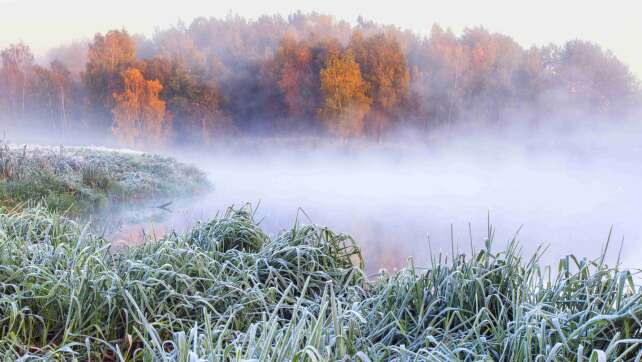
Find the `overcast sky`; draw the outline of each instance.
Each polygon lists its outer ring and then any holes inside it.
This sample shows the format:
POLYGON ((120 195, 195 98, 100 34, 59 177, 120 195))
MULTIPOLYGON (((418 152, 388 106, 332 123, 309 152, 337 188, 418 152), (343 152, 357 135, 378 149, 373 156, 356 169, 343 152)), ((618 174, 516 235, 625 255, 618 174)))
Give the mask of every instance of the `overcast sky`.
POLYGON ((434 22, 450 28, 458 34, 466 27, 481 25, 491 30, 509 35, 525 47, 550 43, 561 43, 573 39, 591 40, 609 49, 629 66, 638 77, 642 79, 642 22, 636 1, 617 0, 605 1, 581 0, 566 0, 562 1, 544 0, 517 1, 513 0, 476 0, 422 1, 400 0, 384 1, 362 0, 331 0, 317 1, 273 0, 264 1, 234 0, 191 0, 169 1, 112 0, 108 1, 80 0, 0 0, 0 47, 22 40, 31 46, 37 55, 41 55, 50 47, 93 36, 94 33, 124 27, 132 33, 152 34, 157 27, 163 28, 182 20, 187 23, 197 16, 224 16, 230 12, 252 18, 265 14, 289 14, 297 10, 326 13, 353 23, 359 15, 381 23, 391 23, 427 35, 434 22))

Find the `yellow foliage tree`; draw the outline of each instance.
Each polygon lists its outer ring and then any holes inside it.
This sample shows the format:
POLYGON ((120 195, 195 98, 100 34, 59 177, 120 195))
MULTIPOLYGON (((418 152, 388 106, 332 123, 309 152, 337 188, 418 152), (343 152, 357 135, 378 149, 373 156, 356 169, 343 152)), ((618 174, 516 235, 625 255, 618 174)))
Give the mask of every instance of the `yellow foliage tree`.
POLYGON ((355 31, 349 45, 354 53, 356 62, 360 65, 364 80, 367 85, 366 95, 372 100, 372 110, 368 116, 367 131, 380 140, 384 132, 393 121, 398 122, 404 100, 408 98, 410 77, 404 52, 398 40, 392 34, 382 33, 364 38, 360 31, 355 31))
POLYGON ((320 117, 324 120, 329 131, 345 140, 351 137, 361 136, 363 128, 363 121, 370 108, 371 101, 365 94, 366 86, 361 74, 359 66, 356 62, 351 51, 347 51, 344 55, 332 54, 324 67, 320 72, 321 89, 323 97, 323 106, 320 111, 320 117))
POLYGON ((165 142, 168 136, 171 125, 170 120, 165 117, 165 102, 158 97, 163 88, 159 80, 146 80, 138 68, 129 68, 121 73, 124 86, 122 92, 113 94, 115 105, 112 111, 113 115, 112 133, 122 142, 131 146, 158 146, 165 142))

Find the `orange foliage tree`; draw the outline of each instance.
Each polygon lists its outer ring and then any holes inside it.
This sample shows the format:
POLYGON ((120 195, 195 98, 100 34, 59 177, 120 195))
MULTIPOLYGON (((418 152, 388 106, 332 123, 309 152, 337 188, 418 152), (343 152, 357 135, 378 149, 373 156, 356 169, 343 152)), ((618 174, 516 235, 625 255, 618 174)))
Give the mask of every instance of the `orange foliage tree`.
POLYGON ((312 49, 306 42, 298 41, 288 34, 282 40, 277 52, 276 59, 279 69, 279 73, 278 85, 284 95, 284 100, 288 110, 288 114, 293 117, 304 117, 309 116, 308 110, 316 108, 316 96, 315 92, 318 88, 318 70, 315 72, 313 61, 313 56, 312 49))
POLYGON ((331 54, 326 66, 320 72, 321 89, 323 96, 323 106, 320 111, 320 116, 325 122, 329 131, 345 140, 349 138, 361 135, 363 127, 363 120, 370 108, 370 100, 365 94, 366 86, 361 74, 359 66, 356 62, 351 50, 342 55, 331 54))
POLYGON ((356 61, 360 65, 363 77, 367 85, 366 95, 372 100, 372 111, 369 117, 369 127, 372 134, 379 138, 391 120, 395 120, 401 107, 408 96, 410 77, 405 56, 397 39, 385 33, 380 33, 366 38, 357 30, 353 35, 349 46, 354 52, 356 61))
POLYGON ((110 112, 114 106, 114 100, 113 93, 123 88, 121 73, 136 64, 136 47, 134 41, 126 31, 111 30, 104 35, 96 34, 93 43, 89 44, 87 55, 87 62, 85 71, 82 75, 82 80, 87 91, 89 104, 93 111, 91 117, 98 126, 108 127, 110 119, 110 112))
POLYGON ((138 69, 130 68, 122 72, 124 87, 122 92, 113 94, 115 105, 112 111, 113 115, 112 133, 122 142, 131 146, 139 145, 148 146, 157 146, 165 142, 169 134, 171 123, 165 116, 165 102, 159 98, 159 94, 163 88, 158 80, 146 80, 138 69))

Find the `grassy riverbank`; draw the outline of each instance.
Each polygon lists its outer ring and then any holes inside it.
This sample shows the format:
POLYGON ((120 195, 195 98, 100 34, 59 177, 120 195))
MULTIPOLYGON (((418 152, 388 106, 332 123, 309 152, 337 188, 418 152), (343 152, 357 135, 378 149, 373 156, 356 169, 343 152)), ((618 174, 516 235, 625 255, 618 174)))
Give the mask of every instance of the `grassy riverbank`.
POLYGON ((203 361, 208 360, 383 360, 565 360, 582 361, 633 360, 641 358, 642 294, 635 286, 632 273, 605 265, 600 258, 593 261, 568 256, 551 270, 539 265, 537 258, 522 260, 514 242, 505 250, 493 252, 491 242, 473 255, 435 256, 430 270, 409 267, 401 272, 368 280, 363 276, 361 253, 351 238, 319 226, 295 225, 274 238, 266 235, 252 217, 252 209, 231 210, 182 234, 172 233, 156 241, 113 253, 108 241, 89 233, 84 226, 39 207, 0 215, 0 354, 8 359, 149 360, 203 361))
POLYGON ((49 147, 0 145, 0 205, 7 207, 22 207, 43 201, 51 211, 63 211, 75 216, 92 214, 124 204, 129 205, 195 194, 208 188, 209 184, 204 174, 197 169, 167 157, 130 151, 120 151, 96 148, 55 148, 49 147))

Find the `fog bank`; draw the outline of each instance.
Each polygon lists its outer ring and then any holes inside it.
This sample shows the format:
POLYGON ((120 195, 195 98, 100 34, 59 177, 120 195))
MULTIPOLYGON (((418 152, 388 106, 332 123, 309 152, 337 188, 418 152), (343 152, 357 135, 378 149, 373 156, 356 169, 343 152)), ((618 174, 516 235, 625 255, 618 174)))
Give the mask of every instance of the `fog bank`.
MULTIPOLYGON (((413 138, 411 130, 384 144, 352 142, 346 144, 319 139, 262 139, 230 141, 192 150, 167 150, 161 152, 193 164, 206 171, 215 188, 211 193, 195 200, 174 200, 173 211, 160 220, 157 212, 145 229, 159 233, 173 228, 184 230, 199 220, 207 220, 230 205, 241 206, 249 202, 258 207, 256 214, 263 227, 272 234, 290 226, 298 216, 302 222, 321 224, 352 235, 364 250, 368 272, 404 266, 411 255, 417 265, 429 265, 429 236, 433 252, 451 253, 451 225, 454 241, 464 253, 470 253, 469 222, 473 248, 480 249, 487 234, 487 218, 496 229, 495 246, 500 249, 522 226, 518 236, 525 255, 529 255, 541 244, 550 246, 543 260, 551 264, 568 253, 597 258, 613 226, 609 256, 612 263, 616 260, 620 243, 624 239, 622 259, 627 266, 638 267, 642 256, 642 227, 640 222, 642 171, 639 166, 642 156, 642 126, 638 123, 591 122, 576 126, 562 123, 555 129, 474 129, 445 131, 428 139, 413 138)), ((81 137, 48 139, 45 134, 11 133, 6 137, 26 143, 36 143, 114 146, 113 141, 81 137)), ((119 235, 134 239, 142 227, 137 226, 119 235)))
POLYGON ((182 229, 197 220, 210 218, 216 211, 231 205, 242 205, 248 202, 258 205, 257 216, 267 230, 273 233, 290 226, 298 216, 302 222, 322 224, 352 235, 365 251, 368 271, 404 266, 411 255, 417 265, 428 265, 429 238, 433 252, 451 253, 451 225, 455 244, 464 252, 469 253, 471 243, 476 250, 482 247, 487 231, 487 219, 496 228, 495 245, 500 248, 521 228, 518 237, 527 256, 542 244, 550 246, 543 260, 550 263, 569 253, 597 258, 613 226, 609 259, 615 262, 620 244, 624 238, 623 261, 627 266, 640 266, 642 229, 640 219, 642 172, 638 166, 642 155, 642 128, 636 125, 605 127, 597 125, 581 131, 514 131, 491 135, 464 136, 429 145, 401 143, 373 146, 282 147, 267 143, 253 147, 213 148, 204 153, 181 154, 179 158, 196 164, 207 171, 216 189, 206 197, 175 205, 168 224, 182 229))

